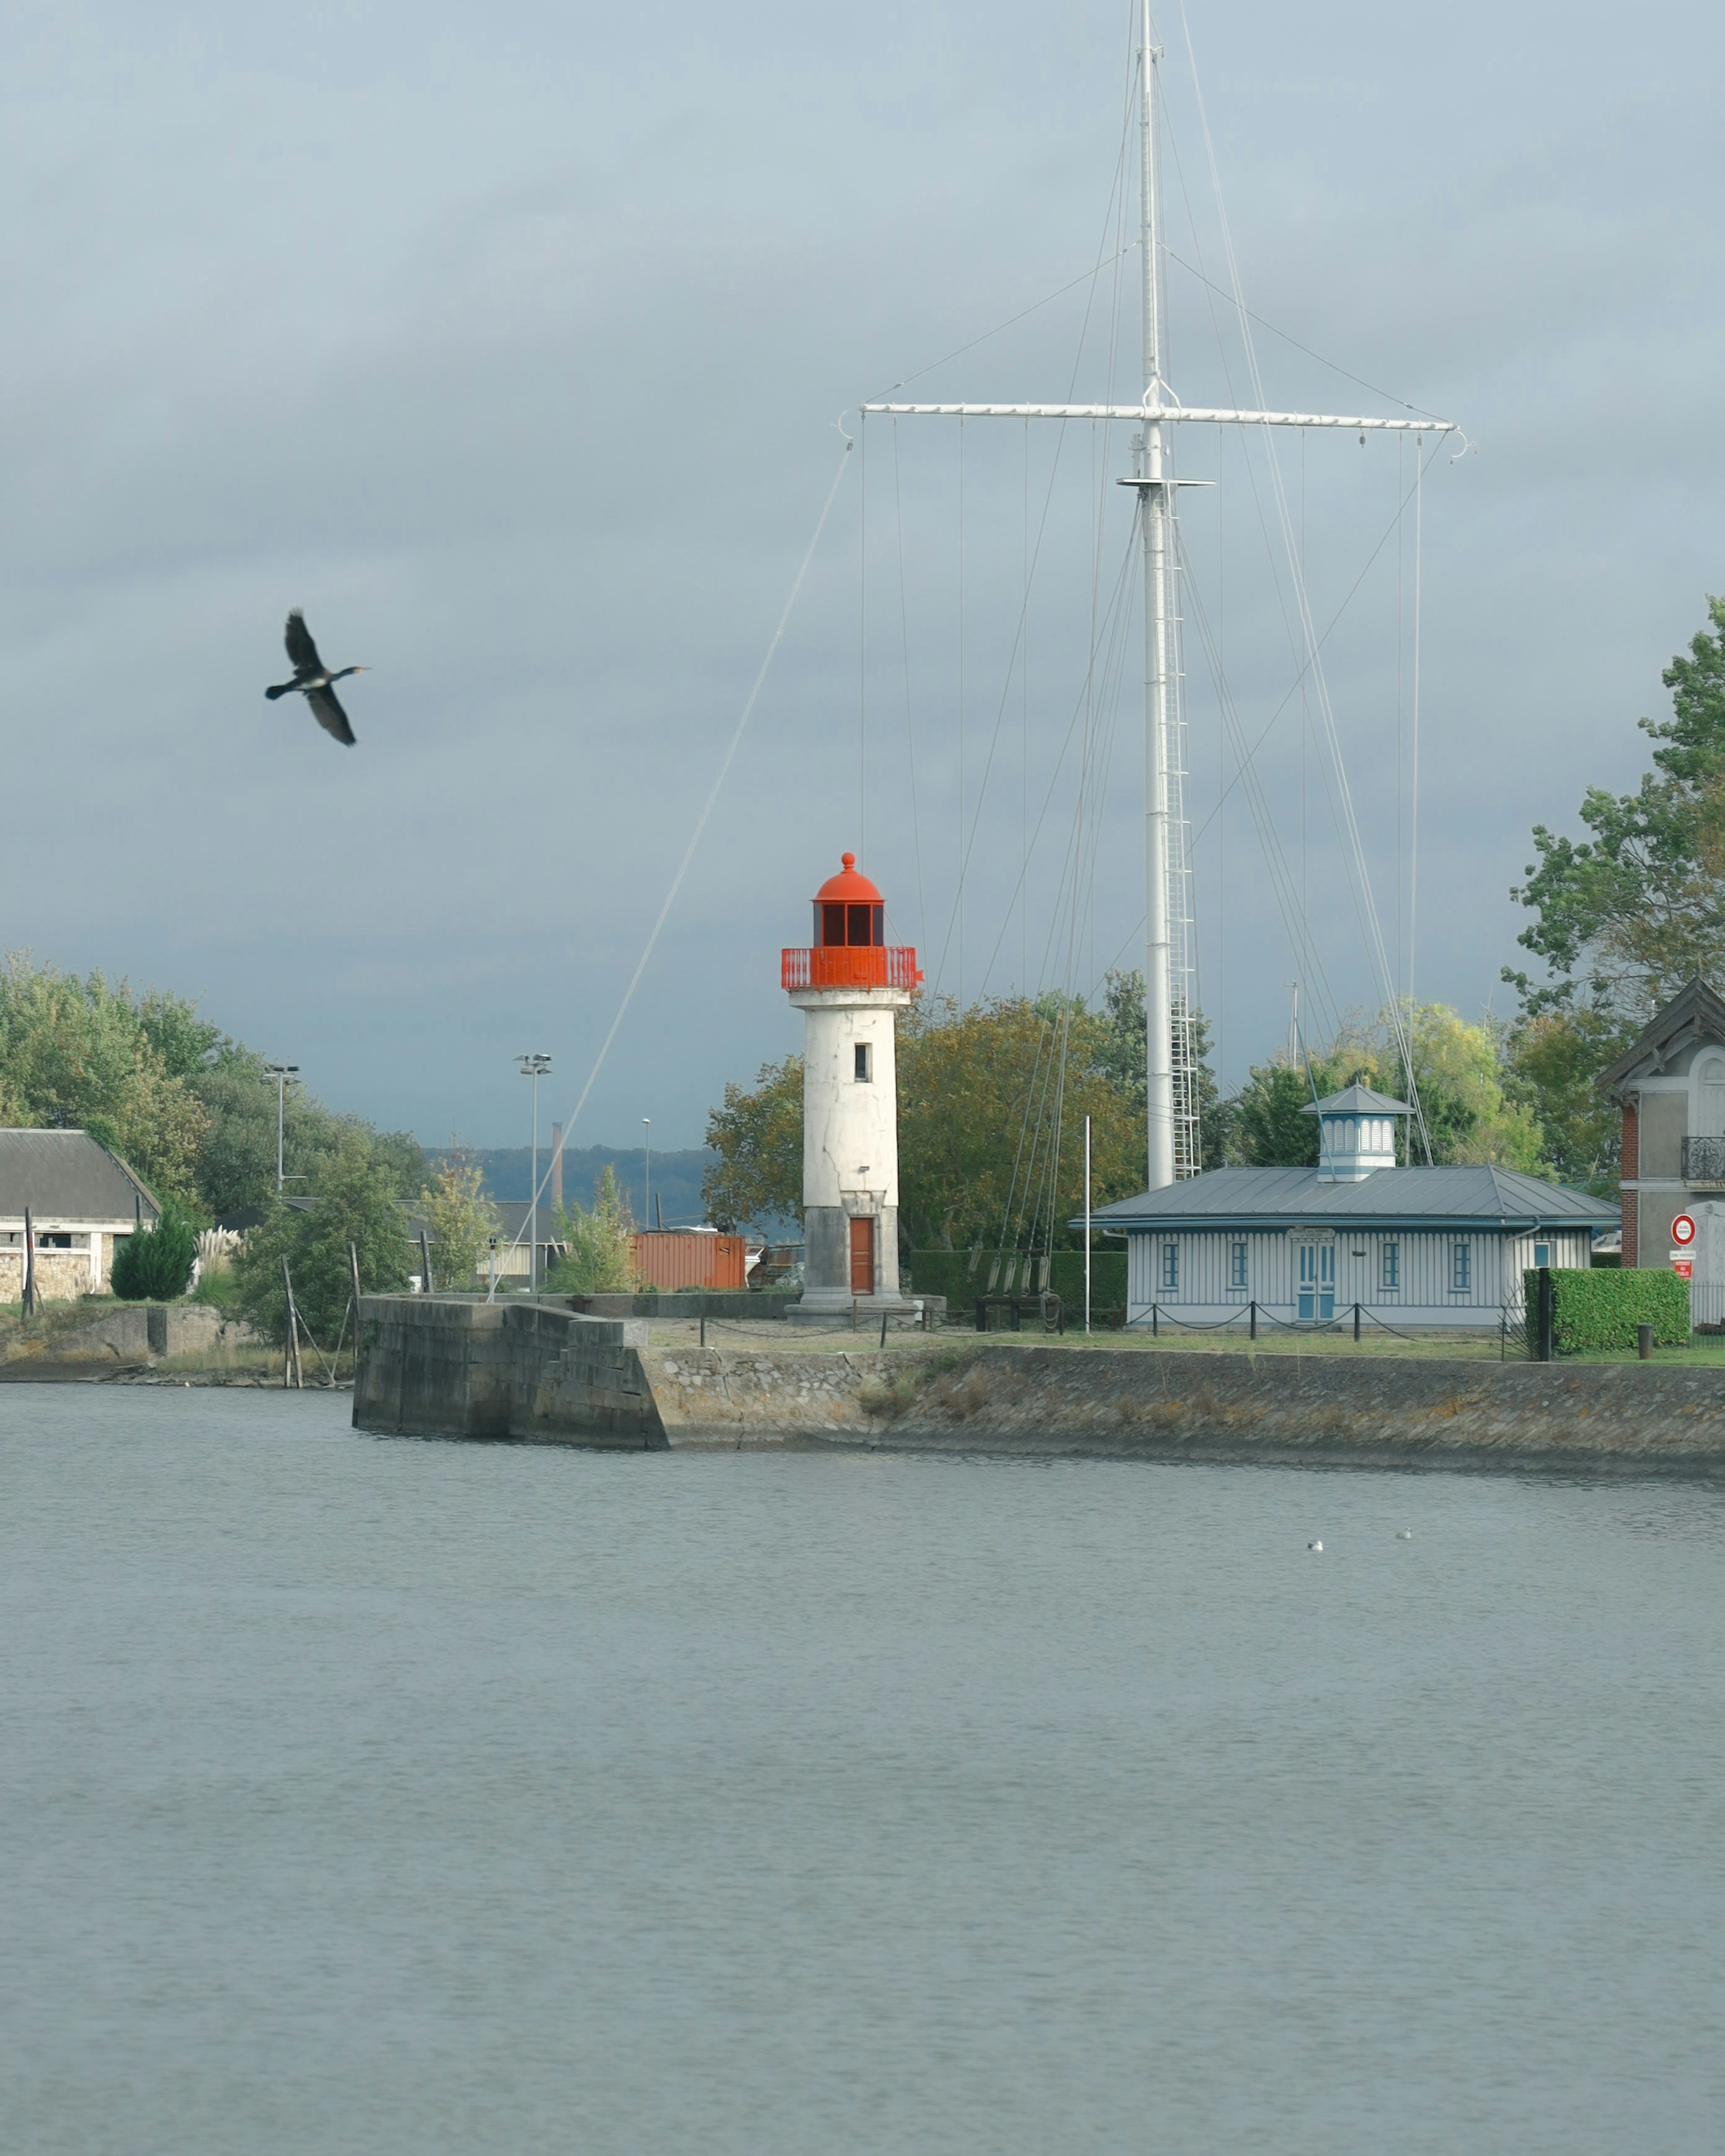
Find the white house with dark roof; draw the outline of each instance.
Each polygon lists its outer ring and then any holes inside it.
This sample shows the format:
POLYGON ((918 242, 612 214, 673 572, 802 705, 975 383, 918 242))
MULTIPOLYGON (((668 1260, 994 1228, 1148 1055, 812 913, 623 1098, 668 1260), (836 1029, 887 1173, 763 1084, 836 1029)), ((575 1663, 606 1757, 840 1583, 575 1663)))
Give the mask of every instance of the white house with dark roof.
POLYGON ((23 1280, 25 1213, 28 1207, 34 1243, 36 1291, 47 1300, 64 1300, 109 1289, 115 1241, 157 1220, 160 1209, 150 1191, 122 1161, 83 1130, 0 1129, 0 1303, 21 1300, 23 1280))
POLYGON ((1213 1170, 1097 1210, 1093 1224, 1127 1241, 1127 1323, 1150 1322, 1153 1314, 1189 1323, 1216 1323, 1256 1310, 1281 1324, 1329 1322, 1354 1305, 1395 1328, 1495 1325, 1504 1307, 1520 1308, 1526 1267, 1587 1268, 1595 1232, 1616 1225, 1616 1207, 1520 1172, 1486 1165, 1423 1168, 1395 1166, 1395 1121, 1410 1112, 1406 1104, 1356 1084, 1307 1108, 1320 1123, 1320 1163, 1309 1168, 1233 1168, 1213 1170))

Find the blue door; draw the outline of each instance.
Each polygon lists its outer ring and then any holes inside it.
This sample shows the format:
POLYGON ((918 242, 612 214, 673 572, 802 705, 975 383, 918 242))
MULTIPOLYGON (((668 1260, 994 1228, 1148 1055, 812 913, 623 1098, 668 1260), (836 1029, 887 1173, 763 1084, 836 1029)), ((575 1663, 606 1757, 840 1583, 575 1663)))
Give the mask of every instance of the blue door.
POLYGON ((1326 1322, 1333 1318, 1335 1301, 1335 1245, 1302 1245, 1299 1246, 1299 1280, 1298 1316, 1301 1320, 1326 1322))

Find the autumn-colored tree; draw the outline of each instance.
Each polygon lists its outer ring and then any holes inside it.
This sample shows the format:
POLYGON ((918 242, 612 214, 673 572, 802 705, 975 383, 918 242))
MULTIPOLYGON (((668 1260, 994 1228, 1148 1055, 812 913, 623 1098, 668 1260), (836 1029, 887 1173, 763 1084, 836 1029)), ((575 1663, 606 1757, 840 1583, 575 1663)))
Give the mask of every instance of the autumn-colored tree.
POLYGON ((488 1252, 490 1238, 498 1231, 498 1214, 484 1192, 483 1169, 452 1140, 450 1150, 430 1183, 421 1187, 418 1198, 431 1247, 433 1270, 439 1286, 456 1291, 469 1286, 488 1252))
POLYGON ((546 1286, 552 1293, 588 1294, 631 1291, 636 1285, 634 1257, 635 1229, 627 1198, 619 1189, 614 1166, 607 1163, 596 1185, 592 1207, 584 1207, 576 1199, 557 1214, 557 1235, 567 1249, 547 1276, 546 1286))

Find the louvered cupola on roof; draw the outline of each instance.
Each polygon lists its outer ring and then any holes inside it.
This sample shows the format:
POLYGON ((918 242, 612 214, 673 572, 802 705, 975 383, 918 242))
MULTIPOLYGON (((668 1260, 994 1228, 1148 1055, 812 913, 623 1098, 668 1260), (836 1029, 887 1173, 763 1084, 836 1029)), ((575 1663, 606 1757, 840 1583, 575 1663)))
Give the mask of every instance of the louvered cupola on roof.
POLYGON ((1320 1131, 1319 1181, 1357 1182, 1380 1169, 1396 1166, 1395 1119, 1412 1113, 1409 1105, 1356 1082, 1341 1091, 1302 1107, 1301 1113, 1318 1117, 1320 1131))

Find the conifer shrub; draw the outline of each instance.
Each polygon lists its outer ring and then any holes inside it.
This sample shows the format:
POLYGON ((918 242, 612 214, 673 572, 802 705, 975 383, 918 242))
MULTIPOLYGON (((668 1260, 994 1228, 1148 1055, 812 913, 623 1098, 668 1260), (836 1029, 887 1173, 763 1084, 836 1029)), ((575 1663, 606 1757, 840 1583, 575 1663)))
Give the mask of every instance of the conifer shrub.
POLYGON ((130 1235, 116 1241, 110 1283, 116 1296, 128 1301, 167 1301, 182 1296, 190 1281, 197 1254, 196 1229, 174 1200, 168 1199, 153 1229, 138 1228, 130 1235))
MULTIPOLYGON (((1551 1276, 1554 1296, 1554 1344, 1558 1355, 1635 1349, 1640 1324, 1653 1324, 1656 1346, 1686 1347, 1691 1332, 1688 1283, 1673 1272, 1658 1268, 1553 1270, 1551 1276)), ((1538 1307, 1539 1274, 1530 1268, 1523 1275, 1530 1328, 1538 1307)))

